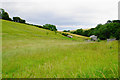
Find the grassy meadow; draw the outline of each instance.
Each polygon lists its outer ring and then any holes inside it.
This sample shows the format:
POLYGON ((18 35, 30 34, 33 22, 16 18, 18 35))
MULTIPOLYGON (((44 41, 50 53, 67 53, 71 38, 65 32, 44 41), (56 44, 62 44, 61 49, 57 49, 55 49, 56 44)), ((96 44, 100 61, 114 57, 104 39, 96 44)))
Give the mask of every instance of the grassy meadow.
POLYGON ((73 38, 68 38, 60 34, 59 31, 56 35, 54 32, 48 30, 42 29, 32 26, 13 22, 2 20, 2 77, 5 78, 117 78, 118 76, 118 41, 106 42, 107 41, 95 42, 87 42, 86 39, 87 38, 75 36, 73 34, 73 38))

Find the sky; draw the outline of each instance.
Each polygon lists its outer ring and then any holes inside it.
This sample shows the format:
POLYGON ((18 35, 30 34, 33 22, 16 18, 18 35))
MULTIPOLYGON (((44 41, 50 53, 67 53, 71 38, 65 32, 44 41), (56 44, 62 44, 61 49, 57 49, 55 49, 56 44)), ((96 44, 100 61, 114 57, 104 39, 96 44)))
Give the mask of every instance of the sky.
POLYGON ((118 7, 118 20, 120 20, 120 2, 119 0, 118 7))
POLYGON ((118 4, 119 0, 0 0, 0 6, 8 12, 11 18, 14 17, 18 16, 25 20, 29 23, 35 24, 39 25, 50 24, 56 25, 57 29, 60 30, 72 30, 81 29, 79 28, 85 29, 92 28, 97 26, 97 24, 103 24, 107 22, 107 20, 117 20, 118 18, 118 4))

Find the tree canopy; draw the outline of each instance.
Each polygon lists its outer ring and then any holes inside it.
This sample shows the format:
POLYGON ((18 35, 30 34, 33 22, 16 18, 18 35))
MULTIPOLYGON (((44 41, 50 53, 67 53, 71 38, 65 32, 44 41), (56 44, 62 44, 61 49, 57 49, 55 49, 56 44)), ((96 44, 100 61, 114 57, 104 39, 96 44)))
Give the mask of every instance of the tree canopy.
POLYGON ((116 38, 117 40, 120 39, 120 20, 114 20, 112 21, 108 20, 107 23, 103 24, 99 24, 94 28, 92 28, 88 30, 76 29, 78 30, 71 32, 74 34, 82 35, 85 36, 90 37, 88 36, 94 35, 98 36, 99 39, 104 40, 110 38, 116 38))
POLYGON ((19 17, 13 17, 13 21, 16 22, 24 23, 27 22, 19 17))
MULTIPOLYGON (((0 8, 0 19, 2 19, 12 21, 12 19, 10 18, 8 13, 7 12, 6 13, 4 9, 0 8)), ((16 22, 24 23, 27 22, 19 17, 13 17, 13 21, 16 22)))
POLYGON ((4 9, 0 8, 0 19, 8 20, 12 21, 12 19, 10 18, 8 13, 7 12, 6 13, 4 9))
POLYGON ((47 24, 46 24, 42 26, 44 27, 42 28, 47 29, 53 31, 57 31, 56 26, 55 25, 47 24))

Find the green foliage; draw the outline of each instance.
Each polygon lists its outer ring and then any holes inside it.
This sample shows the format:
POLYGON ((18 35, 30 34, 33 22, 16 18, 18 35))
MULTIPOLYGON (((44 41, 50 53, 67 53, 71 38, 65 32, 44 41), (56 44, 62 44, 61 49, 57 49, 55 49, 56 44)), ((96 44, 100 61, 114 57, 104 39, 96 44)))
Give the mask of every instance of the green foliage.
POLYGON ((107 23, 102 25, 103 24, 99 24, 94 28, 92 28, 88 30, 84 30, 84 31, 81 29, 79 29, 73 32, 72 33, 80 35, 86 36, 90 37, 88 36, 94 35, 98 36, 99 39, 104 40, 105 40, 112 37, 112 38, 116 38, 117 40, 120 39, 120 20, 114 20, 112 21, 108 20, 107 23))
POLYGON ((76 32, 76 34, 81 35, 83 34, 83 30, 81 29, 77 29, 76 32))
POLYGON ((82 29, 78 29, 75 31, 71 31, 71 33, 81 35, 83 34, 83 30, 82 29))
POLYGON ((0 19, 8 20, 13 21, 11 20, 13 19, 9 18, 9 14, 7 12, 6 13, 4 9, 0 8, 0 19))
POLYGON ((108 23, 112 23, 111 19, 110 21, 109 19, 107 22, 108 25, 108 23))
POLYGON ((89 36, 88 34, 90 33, 90 30, 84 30, 82 34, 84 36, 90 37, 89 36))
POLYGON ((43 25, 43 28, 46 29, 53 31, 55 31, 56 33, 57 30, 55 25, 47 24, 43 25))
POLYGON ((70 32, 70 30, 65 30, 62 32, 70 32))
POLYGON ((114 20, 111 22, 116 23, 120 23, 120 20, 114 20))
POLYGON ((101 40, 100 41, 99 37, 97 41, 100 42, 101 40))
MULTIPOLYGON (((2 19, 12 21, 12 19, 8 17, 10 16, 9 15, 6 11, 5 13, 5 10, 0 8, 0 19, 2 19)), ((13 17, 13 20, 15 22, 24 23, 27 22, 19 17, 13 17)))
MULTIPOLYGON (((39 28, 42 28, 50 30, 55 32, 56 35, 57 31, 56 33, 57 30, 55 25, 47 24, 46 24, 42 26, 33 24, 25 23, 27 22, 19 17, 13 17, 13 21, 16 22, 23 23, 29 25, 35 26, 39 28)), ((7 12, 6 13, 4 9, 0 9, 0 19, 8 20, 12 21, 11 17, 10 19, 9 16, 7 12)))
POLYGON ((69 34, 65 33, 62 33, 62 35, 67 36, 69 34))
POLYGON ((21 19, 20 22, 21 23, 25 23, 26 21, 21 19))
POLYGON ((19 17, 13 17, 13 21, 15 22, 24 23, 27 22, 19 17))

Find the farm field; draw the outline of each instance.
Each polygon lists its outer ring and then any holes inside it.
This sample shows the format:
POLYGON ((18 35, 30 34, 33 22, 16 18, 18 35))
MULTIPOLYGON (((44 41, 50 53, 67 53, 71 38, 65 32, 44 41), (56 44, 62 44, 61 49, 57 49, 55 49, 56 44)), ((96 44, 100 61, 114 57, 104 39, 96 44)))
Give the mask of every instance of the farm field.
POLYGON ((55 34, 56 33, 48 30, 38 28, 33 26, 2 20, 2 78, 117 78, 118 76, 118 41, 106 42, 107 41, 95 42, 86 42, 86 37, 80 37, 73 35, 73 38, 68 38, 62 35, 58 32, 59 33, 55 34))

